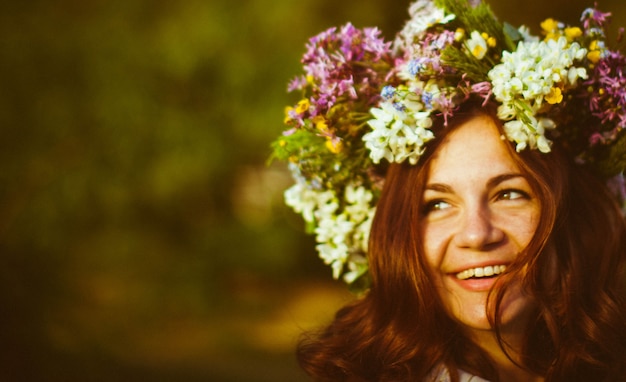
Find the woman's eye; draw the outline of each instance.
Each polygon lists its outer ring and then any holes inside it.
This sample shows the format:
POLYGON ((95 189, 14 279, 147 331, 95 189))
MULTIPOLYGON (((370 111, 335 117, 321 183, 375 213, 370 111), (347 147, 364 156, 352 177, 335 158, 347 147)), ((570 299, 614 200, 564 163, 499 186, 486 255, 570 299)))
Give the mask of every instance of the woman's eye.
POLYGON ((434 201, 427 202, 425 203, 423 211, 425 215, 426 214, 433 212, 441 211, 450 208, 450 204, 442 200, 432 200, 434 201))
POLYGON ((528 199, 529 195, 525 192, 520 190, 505 190, 501 192, 500 191, 498 198, 498 199, 503 200, 511 200, 524 199, 528 199))

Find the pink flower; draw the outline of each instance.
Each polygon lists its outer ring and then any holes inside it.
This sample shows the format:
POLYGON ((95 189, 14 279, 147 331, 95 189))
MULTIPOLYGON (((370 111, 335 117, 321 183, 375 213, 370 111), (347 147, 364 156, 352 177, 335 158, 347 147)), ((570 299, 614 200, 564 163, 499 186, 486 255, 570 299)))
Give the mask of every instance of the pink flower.
POLYGON ((594 26, 599 28, 603 28, 607 25, 610 20, 611 14, 610 12, 605 13, 598 10, 594 8, 588 8, 583 11, 581 17, 581 21, 585 29, 589 29, 594 26))

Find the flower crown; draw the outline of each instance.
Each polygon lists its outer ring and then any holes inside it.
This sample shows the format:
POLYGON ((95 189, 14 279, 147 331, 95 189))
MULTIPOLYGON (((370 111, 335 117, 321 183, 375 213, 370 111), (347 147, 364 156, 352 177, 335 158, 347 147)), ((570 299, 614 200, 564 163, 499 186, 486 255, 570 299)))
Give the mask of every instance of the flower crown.
POLYGON ((626 165, 626 57, 618 50, 609 49, 605 29, 611 15, 592 8, 583 11, 580 26, 568 26, 550 18, 541 23, 543 37, 532 36, 526 27, 517 28, 499 22, 486 4, 473 5, 469 0, 418 0, 409 6, 410 19, 392 42, 385 42, 377 28, 358 29, 349 23, 340 28, 331 28, 310 39, 302 60, 305 74, 290 81, 288 91, 302 91, 302 100, 286 109, 285 124, 289 127, 273 144, 273 157, 287 161, 296 183, 285 192, 285 203, 302 215, 310 232, 315 234, 319 256, 333 269, 333 276, 359 288, 367 286, 367 249, 369 232, 383 180, 376 170, 381 161, 416 164, 434 134, 430 129, 434 117, 447 119, 470 96, 494 102, 506 136, 519 150, 532 149, 549 153, 553 139, 562 141, 576 159, 592 166, 598 174, 616 185, 624 198, 623 173, 626 165))

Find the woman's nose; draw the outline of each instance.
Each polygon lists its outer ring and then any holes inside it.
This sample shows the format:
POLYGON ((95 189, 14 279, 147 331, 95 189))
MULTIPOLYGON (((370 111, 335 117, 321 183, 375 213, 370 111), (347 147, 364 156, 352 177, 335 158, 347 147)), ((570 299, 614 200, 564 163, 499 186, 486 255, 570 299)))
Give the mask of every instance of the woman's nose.
POLYGON ((484 249, 489 246, 499 242, 504 239, 504 232, 494 224, 493 215, 487 206, 480 205, 474 208, 467 208, 460 217, 459 228, 454 239, 455 244, 459 247, 480 250, 484 249))

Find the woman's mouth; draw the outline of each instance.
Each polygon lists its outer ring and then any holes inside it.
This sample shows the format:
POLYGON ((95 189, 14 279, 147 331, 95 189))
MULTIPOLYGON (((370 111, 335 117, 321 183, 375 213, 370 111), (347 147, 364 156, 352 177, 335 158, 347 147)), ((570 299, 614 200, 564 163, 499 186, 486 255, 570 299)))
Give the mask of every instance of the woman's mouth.
POLYGON ((491 265, 489 266, 472 268, 464 270, 456 274, 456 278, 460 280, 466 280, 472 278, 478 278, 489 277, 500 274, 506 270, 506 265, 491 265))

